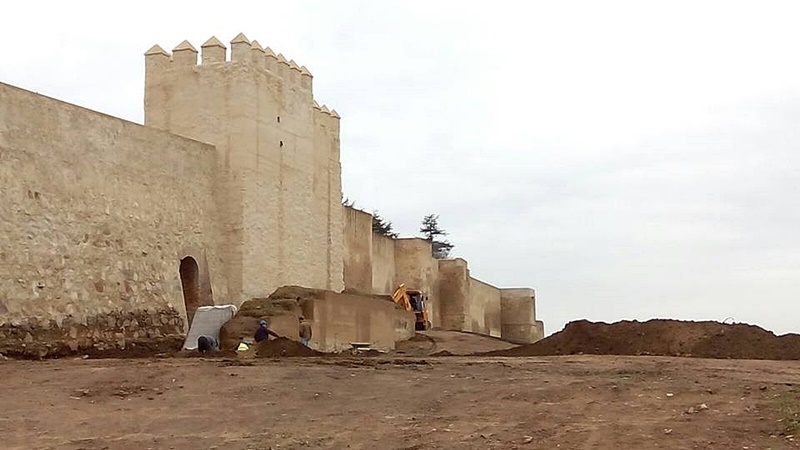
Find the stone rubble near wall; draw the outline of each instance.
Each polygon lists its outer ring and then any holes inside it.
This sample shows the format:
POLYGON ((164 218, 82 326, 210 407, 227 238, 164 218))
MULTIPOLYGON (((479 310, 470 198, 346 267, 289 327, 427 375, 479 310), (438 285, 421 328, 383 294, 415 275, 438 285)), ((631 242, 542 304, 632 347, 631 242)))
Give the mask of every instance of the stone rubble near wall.
POLYGON ((298 317, 303 316, 312 326, 311 348, 328 353, 351 350, 350 342, 369 342, 373 349, 383 351, 393 350, 396 342, 411 338, 414 334, 415 314, 400 309, 389 298, 382 296, 349 294, 294 286, 286 286, 280 288, 267 298, 256 298, 244 302, 234 318, 223 325, 219 335, 222 349, 234 349, 241 339, 251 341, 261 319, 267 320, 271 329, 281 336, 293 340, 298 340, 298 317))
POLYGON ((7 323, 0 325, 0 354, 30 358, 48 358, 65 356, 71 354, 89 354, 101 357, 105 353, 115 355, 125 350, 126 354, 139 353, 149 356, 159 352, 173 352, 180 349, 184 332, 184 321, 179 312, 173 309, 164 309, 157 311, 115 312, 87 317, 85 324, 73 321, 70 317, 63 319, 60 326, 53 320, 44 319, 40 320, 30 319, 25 323, 14 325, 7 323))

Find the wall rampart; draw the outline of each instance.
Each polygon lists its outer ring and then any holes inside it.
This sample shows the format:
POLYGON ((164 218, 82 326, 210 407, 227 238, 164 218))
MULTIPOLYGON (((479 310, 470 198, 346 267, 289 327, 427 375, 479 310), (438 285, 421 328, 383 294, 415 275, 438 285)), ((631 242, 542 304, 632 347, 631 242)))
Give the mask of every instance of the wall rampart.
POLYGON ((441 327, 448 330, 460 330, 465 331, 470 330, 472 321, 469 317, 470 311, 468 302, 469 296, 470 277, 466 261, 460 258, 439 261, 440 286, 439 291, 441 302, 441 327))
POLYGON ((373 269, 374 265, 372 259, 373 254, 372 249, 374 235, 372 231, 372 215, 347 206, 344 210, 345 225, 344 229, 345 255, 344 271, 345 289, 349 292, 371 293, 373 282, 373 269))
POLYGON ((372 234, 372 292, 376 294, 391 295, 398 286, 396 279, 396 262, 395 239, 377 234, 372 234))
POLYGON ((454 330, 473 332, 502 338, 517 342, 533 342, 543 337, 543 325, 535 319, 533 289, 501 289, 471 277, 467 261, 461 258, 438 260, 431 256, 431 243, 421 238, 395 239, 373 233, 371 228, 372 215, 346 207, 344 226, 346 254, 344 261, 345 285, 347 289, 357 292, 371 292, 365 289, 369 286, 373 294, 391 294, 400 283, 411 289, 420 290, 428 295, 428 313, 433 327, 454 330), (524 314, 516 314, 524 309, 524 314))
POLYGON ((419 238, 400 238, 395 241, 395 283, 404 284, 410 289, 420 290, 428 296, 428 305, 429 319, 434 327, 441 327, 441 320, 439 286, 439 262, 432 257, 431 246, 429 241, 419 238))
POLYGON ((468 316, 467 331, 488 335, 496 337, 501 337, 501 290, 494 286, 471 277, 469 278, 468 316))
MULTIPOLYGON (((164 314, 166 322, 159 321, 159 333, 183 329, 184 305, 179 274, 180 258, 191 252, 212 274, 222 266, 215 247, 215 204, 211 201, 214 169, 214 149, 210 145, 174 136, 0 83, 0 217, 0 235, 5 243, 0 251, 0 324, 20 329, 3 331, 8 336, 15 335, 32 348, 42 329, 63 337, 72 346, 84 347, 104 342, 111 345, 124 337, 135 338, 131 319, 144 319, 140 314, 164 314), (112 336, 94 325, 108 322, 114 316, 112 336)), ((224 277, 207 278, 207 271, 197 283, 217 295, 226 295, 227 281, 224 277)), ((137 320, 136 332, 147 335, 146 321, 137 320)))
MULTIPOLYGON (((244 299, 267 296, 280 286, 293 285, 337 291, 389 294, 400 284, 426 293, 432 326, 496 335, 505 334, 519 340, 543 335, 542 324, 533 317, 504 322, 503 313, 535 306, 533 295, 500 290, 470 277, 466 260, 434 260, 430 242, 420 238, 394 239, 372 234, 370 215, 341 205, 340 114, 313 100, 313 75, 303 66, 240 34, 227 45, 212 37, 198 50, 186 40, 169 52, 156 45, 145 54, 145 127, 0 84, 0 218, 0 234, 9 244, 0 249, 0 342, 21 346, 40 356, 51 348, 118 348, 181 332, 196 305, 216 303, 240 304, 244 299)), ((377 299, 332 298, 310 313, 322 317, 320 345, 331 347, 344 339, 395 342, 372 324, 387 323, 395 338, 409 332, 392 303, 377 299)))
POLYGON ((267 295, 279 286, 292 284, 316 288, 343 290, 343 213, 341 203, 341 168, 339 160, 339 114, 313 101, 311 73, 304 67, 239 34, 230 43, 230 53, 216 37, 206 41, 199 52, 186 40, 174 48, 171 54, 156 45, 146 53, 145 124, 213 144, 217 150, 217 183, 214 190, 221 240, 218 247, 226 262, 223 269, 231 287, 228 301, 237 305, 247 298, 267 295))
POLYGON ((502 321, 502 335, 503 339, 511 342, 522 344, 536 342, 544 337, 543 323, 536 320, 535 305, 535 290, 528 288, 507 288, 501 289, 502 321))

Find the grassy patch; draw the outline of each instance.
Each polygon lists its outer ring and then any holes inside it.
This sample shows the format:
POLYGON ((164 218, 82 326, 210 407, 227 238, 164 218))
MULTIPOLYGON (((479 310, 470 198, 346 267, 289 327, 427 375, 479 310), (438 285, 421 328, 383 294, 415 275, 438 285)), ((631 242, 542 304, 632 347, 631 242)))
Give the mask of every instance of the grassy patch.
POLYGON ((800 432, 800 399, 796 395, 786 394, 781 399, 779 409, 780 417, 786 434, 797 436, 800 432))

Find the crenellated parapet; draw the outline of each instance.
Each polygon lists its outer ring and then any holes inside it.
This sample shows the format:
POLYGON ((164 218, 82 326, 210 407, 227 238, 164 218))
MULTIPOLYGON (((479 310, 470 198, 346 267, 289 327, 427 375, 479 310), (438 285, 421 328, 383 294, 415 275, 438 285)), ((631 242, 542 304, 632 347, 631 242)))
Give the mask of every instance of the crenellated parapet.
POLYGON ((320 105, 318 102, 314 101, 313 105, 314 111, 324 116, 331 117, 329 118, 334 119, 337 121, 342 117, 337 113, 335 109, 330 109, 325 105, 320 105))
POLYGON ((226 44, 213 36, 197 47, 185 40, 169 52, 156 45, 146 52, 145 106, 144 125, 213 145, 216 151, 215 200, 221 232, 217 248, 226 263, 224 277, 235 303, 258 295, 267 295, 279 286, 288 284, 341 290, 343 257, 341 205, 341 175, 339 114, 314 102, 312 86, 313 76, 305 66, 240 33, 226 44))
POLYGON ((146 68, 148 75, 152 75, 159 71, 175 67, 225 65, 245 65, 270 72, 291 85, 311 91, 313 76, 306 67, 275 52, 268 47, 264 47, 257 41, 250 41, 244 34, 240 33, 230 41, 230 53, 225 45, 215 37, 209 38, 201 47, 200 53, 190 42, 185 40, 178 45, 169 53, 159 46, 155 45, 145 53, 146 61, 146 68))

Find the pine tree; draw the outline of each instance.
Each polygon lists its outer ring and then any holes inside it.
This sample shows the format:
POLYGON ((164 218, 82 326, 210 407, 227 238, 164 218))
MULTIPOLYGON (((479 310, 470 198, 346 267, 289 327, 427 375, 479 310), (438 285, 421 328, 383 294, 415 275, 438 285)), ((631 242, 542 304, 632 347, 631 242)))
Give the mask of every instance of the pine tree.
POLYGON ((372 229, 374 233, 382 235, 388 237, 393 238, 397 238, 399 234, 393 231, 393 226, 391 222, 384 219, 379 215, 378 211, 373 211, 372 218, 372 229))
POLYGON ((444 259, 449 257, 449 254, 454 245, 445 239, 440 239, 448 234, 445 230, 440 228, 438 222, 439 216, 437 215, 431 214, 424 217, 422 221, 422 226, 419 230, 423 235, 431 244, 432 252, 432 256, 437 259, 444 259))

